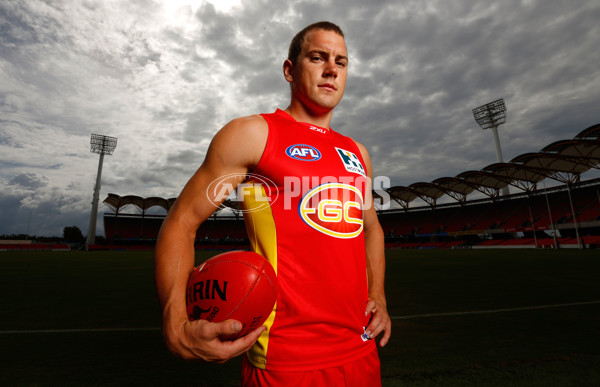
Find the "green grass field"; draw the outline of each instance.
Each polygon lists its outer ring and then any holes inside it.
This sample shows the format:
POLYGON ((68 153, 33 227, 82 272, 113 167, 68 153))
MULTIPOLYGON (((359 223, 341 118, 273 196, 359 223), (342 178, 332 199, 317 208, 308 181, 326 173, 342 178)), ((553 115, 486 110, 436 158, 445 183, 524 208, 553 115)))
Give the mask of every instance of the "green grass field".
MULTIPOLYGON (((389 313, 393 318, 393 339, 380 353, 384 386, 600 386, 600 255, 598 251, 552 250, 448 250, 444 251, 388 251, 387 292, 389 313)), ((121 386, 239 386, 239 358, 222 365, 186 362, 173 357, 165 348, 159 331, 160 317, 154 289, 152 253, 110 252, 39 252, 21 253, 1 252, 0 260, 0 386, 121 386)), ((217 253, 200 253, 199 260, 217 253)))

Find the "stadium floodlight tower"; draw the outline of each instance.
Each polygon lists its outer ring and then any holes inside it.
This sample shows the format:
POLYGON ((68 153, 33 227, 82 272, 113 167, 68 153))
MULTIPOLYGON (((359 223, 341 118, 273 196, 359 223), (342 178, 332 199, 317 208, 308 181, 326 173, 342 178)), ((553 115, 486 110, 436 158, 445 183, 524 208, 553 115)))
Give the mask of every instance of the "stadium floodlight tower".
POLYGON ((102 168, 103 164, 104 155, 112 155, 117 145, 117 138, 113 137, 95 134, 92 134, 90 144, 90 152, 100 154, 98 169, 92 204, 92 208, 86 242, 86 247, 95 243, 96 226, 97 220, 98 205, 100 193, 102 168))
MULTIPOLYGON (((491 128, 494 136, 496 151, 497 163, 504 163, 501 149, 498 131, 499 125, 504 124, 506 120, 506 108, 504 100, 502 98, 473 109, 473 114, 476 121, 483 130, 491 128)), ((510 193, 507 185, 502 189, 503 195, 507 195, 510 193)))

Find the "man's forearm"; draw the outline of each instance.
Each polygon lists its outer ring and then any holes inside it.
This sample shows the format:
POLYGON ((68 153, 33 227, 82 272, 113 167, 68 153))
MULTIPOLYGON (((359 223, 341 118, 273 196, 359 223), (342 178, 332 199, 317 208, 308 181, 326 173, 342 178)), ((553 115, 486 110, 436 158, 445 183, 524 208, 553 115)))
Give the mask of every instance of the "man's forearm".
POLYGON ((168 218, 163 225, 158 238, 155 255, 155 278, 157 291, 161 307, 164 313, 165 307, 179 305, 179 307, 174 310, 178 313, 185 312, 185 304, 181 302, 184 298, 187 280, 194 265, 194 236, 190 237, 191 232, 180 225, 177 220, 168 218), (183 307, 182 312, 178 309, 183 307))
POLYGON ((376 298, 385 304, 385 292, 384 288, 385 276, 385 253, 384 236, 381 228, 377 223, 377 225, 366 230, 365 237, 365 241, 367 265, 369 296, 372 298, 376 298))

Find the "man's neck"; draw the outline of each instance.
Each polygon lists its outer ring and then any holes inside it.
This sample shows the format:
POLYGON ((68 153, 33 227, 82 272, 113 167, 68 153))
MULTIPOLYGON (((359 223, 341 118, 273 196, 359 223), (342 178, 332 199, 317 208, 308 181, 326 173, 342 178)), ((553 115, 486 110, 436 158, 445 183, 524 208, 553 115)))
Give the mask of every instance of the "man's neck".
POLYGON ((302 122, 309 123, 316 126, 327 129, 330 129, 330 124, 333 113, 333 109, 321 114, 316 113, 309 110, 302 104, 292 102, 285 110, 289 115, 297 121, 302 122))

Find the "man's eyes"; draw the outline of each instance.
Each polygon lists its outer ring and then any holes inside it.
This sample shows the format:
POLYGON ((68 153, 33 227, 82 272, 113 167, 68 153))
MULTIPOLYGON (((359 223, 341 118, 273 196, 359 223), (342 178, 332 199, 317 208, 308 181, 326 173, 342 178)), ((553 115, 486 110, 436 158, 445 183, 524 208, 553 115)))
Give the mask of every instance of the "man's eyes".
MULTIPOLYGON (((315 56, 311 57, 311 59, 312 62, 322 62, 326 60, 321 56, 315 56)), ((336 61, 336 63, 337 67, 342 67, 342 68, 347 66, 347 62, 343 60, 336 61)))

